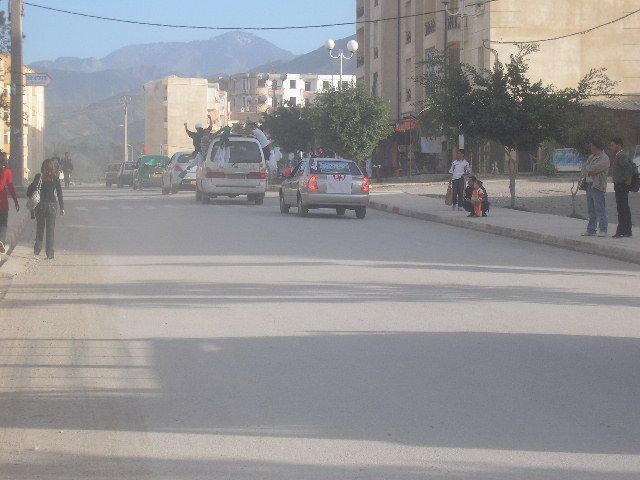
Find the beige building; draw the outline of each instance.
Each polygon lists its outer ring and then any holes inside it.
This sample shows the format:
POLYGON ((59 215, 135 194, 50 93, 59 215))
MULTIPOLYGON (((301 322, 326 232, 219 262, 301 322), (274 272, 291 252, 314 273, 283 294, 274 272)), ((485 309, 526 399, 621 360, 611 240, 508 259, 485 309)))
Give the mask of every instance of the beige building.
MULTIPOLYGON (((25 179, 31 178, 38 172, 45 157, 44 148, 45 122, 45 95, 46 87, 40 86, 24 86, 24 136, 23 145, 24 151, 23 156, 25 169, 23 173, 25 179)), ((3 73, 0 79, 0 88, 6 98, 6 102, 8 107, 11 91, 11 57, 7 55, 0 55, 0 69, 3 73)), ((0 122, 0 132, 2 136, 3 150, 10 155, 11 151, 9 122, 10 120, 8 108, 6 114, 0 122)), ((36 71, 24 66, 24 73, 37 73, 36 71)))
MULTIPOLYGON (((281 74, 257 73, 245 73, 224 77, 219 79, 221 87, 227 91, 229 99, 230 113, 230 121, 235 122, 251 120, 259 121, 264 113, 277 106, 288 105, 304 106, 309 104, 317 94, 331 87, 337 87, 339 83, 339 75, 300 74, 292 73, 281 74)), ((343 82, 349 83, 355 81, 355 75, 343 75, 343 82)))
MULTIPOLYGON (((444 50, 445 42, 451 59, 464 54, 464 62, 490 69, 496 58, 507 63, 510 54, 516 51, 515 42, 542 40, 578 33, 617 19, 640 8, 640 0, 587 0, 564 2, 553 0, 502 0, 477 6, 481 2, 468 0, 464 16, 445 14, 441 0, 357 0, 357 21, 368 21, 358 26, 357 37, 359 44, 358 81, 365 82, 374 93, 389 99, 395 120, 399 121, 416 110, 415 103, 423 98, 422 90, 416 87, 413 77, 422 71, 419 63, 424 61, 431 49, 444 50), (386 18, 395 19, 374 22, 386 18)), ((531 56, 530 78, 562 88, 575 86, 592 68, 607 67, 609 76, 618 83, 616 94, 640 94, 640 52, 638 36, 640 32, 640 13, 584 34, 547 42, 540 42, 540 52, 531 56)), ((460 14, 461 0, 449 0, 448 7, 450 12, 460 14)))
POLYGON ((172 156, 175 152, 193 150, 193 142, 185 132, 184 125, 185 121, 191 131, 195 130, 195 124, 200 123, 207 126, 207 115, 211 115, 215 130, 227 124, 228 108, 226 92, 221 91, 217 83, 210 84, 206 78, 183 78, 171 76, 145 84, 145 144, 148 148, 148 153, 172 156))

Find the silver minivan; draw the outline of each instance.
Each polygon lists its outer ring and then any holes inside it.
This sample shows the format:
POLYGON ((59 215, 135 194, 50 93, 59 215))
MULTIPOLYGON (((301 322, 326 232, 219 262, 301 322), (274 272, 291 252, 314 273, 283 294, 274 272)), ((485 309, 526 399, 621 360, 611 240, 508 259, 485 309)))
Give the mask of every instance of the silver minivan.
POLYGON ((299 162, 292 171, 285 171, 285 177, 282 182, 279 194, 280 200, 280 210, 283 214, 288 213, 291 206, 297 206, 299 216, 307 216, 309 209, 328 208, 335 209, 338 215, 344 215, 347 210, 354 210, 357 218, 364 219, 369 201, 369 180, 362 172, 355 162, 350 160, 331 158, 308 158, 299 162))
POLYGON ((198 163, 196 174, 196 200, 207 204, 211 198, 226 196, 231 198, 246 195, 248 201, 253 201, 257 206, 263 203, 267 187, 267 169, 262 149, 258 141, 253 137, 231 134, 223 147, 219 144, 216 137, 212 138, 205 155, 198 163))

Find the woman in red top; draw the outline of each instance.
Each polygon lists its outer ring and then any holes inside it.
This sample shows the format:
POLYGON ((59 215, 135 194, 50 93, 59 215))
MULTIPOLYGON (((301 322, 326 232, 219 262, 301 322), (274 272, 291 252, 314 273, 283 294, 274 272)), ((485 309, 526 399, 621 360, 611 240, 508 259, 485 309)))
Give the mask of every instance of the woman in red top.
POLYGON ((12 172, 8 167, 8 161, 6 153, 0 151, 0 254, 6 253, 6 249, 5 245, 8 220, 9 207, 7 191, 10 193, 14 201, 16 211, 19 211, 20 208, 13 182, 13 176, 12 172))

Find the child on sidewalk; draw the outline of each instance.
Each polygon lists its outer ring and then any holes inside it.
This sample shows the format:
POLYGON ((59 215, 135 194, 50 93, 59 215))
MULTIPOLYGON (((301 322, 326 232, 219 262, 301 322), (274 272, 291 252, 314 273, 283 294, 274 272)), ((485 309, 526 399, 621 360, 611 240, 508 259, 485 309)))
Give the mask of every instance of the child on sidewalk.
POLYGON ((468 216, 475 217, 486 216, 486 213, 483 208, 485 202, 487 197, 486 191, 483 187, 482 181, 476 179, 474 183, 474 187, 472 193, 471 201, 474 211, 468 216))

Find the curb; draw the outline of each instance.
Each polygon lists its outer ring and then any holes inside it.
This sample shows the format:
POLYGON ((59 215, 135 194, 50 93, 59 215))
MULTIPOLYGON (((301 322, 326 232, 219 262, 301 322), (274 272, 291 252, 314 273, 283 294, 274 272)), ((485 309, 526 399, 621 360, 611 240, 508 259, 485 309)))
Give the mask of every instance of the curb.
POLYGON ((556 236, 518 229, 498 226, 490 224, 473 222, 462 218, 453 218, 431 213, 421 212, 376 201, 370 200, 369 205, 372 209, 433 222, 453 226, 535 243, 548 245, 573 251, 606 257, 621 261, 640 264, 640 251, 632 250, 614 246, 597 244, 573 238, 556 236))

